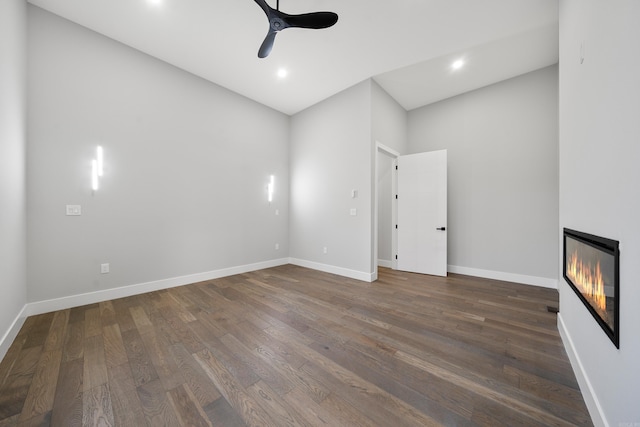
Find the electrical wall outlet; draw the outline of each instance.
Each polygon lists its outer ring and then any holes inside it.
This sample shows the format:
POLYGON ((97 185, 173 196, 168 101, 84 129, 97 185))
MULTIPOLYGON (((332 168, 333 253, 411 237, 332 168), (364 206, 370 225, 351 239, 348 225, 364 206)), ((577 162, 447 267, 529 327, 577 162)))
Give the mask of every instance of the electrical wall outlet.
POLYGON ((81 205, 66 205, 66 215, 69 216, 79 216, 82 214, 81 205))
POLYGON ((275 250, 279 250, 279 243, 276 243, 275 246, 275 250))
POLYGON ((328 253, 328 250, 326 246, 324 247, 323 248, 323 253, 326 254, 328 253))
POLYGON ((108 263, 104 263, 102 264, 101 265, 101 274, 106 274, 110 272, 110 264, 108 263))

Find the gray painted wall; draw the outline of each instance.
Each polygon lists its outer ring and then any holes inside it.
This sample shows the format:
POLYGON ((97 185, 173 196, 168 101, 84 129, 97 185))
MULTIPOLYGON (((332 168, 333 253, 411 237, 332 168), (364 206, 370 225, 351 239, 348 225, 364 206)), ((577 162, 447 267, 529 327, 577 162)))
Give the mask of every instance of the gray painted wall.
POLYGON ((29 50, 28 261, 28 301, 38 301, 288 257, 288 163, 289 117, 247 99, 35 7, 29 7, 29 50), (90 188, 90 162, 99 143, 105 148, 105 175, 100 182, 101 187, 94 195, 90 188), (268 205, 266 188, 270 175, 276 175, 275 203, 268 205), (66 204, 82 204, 82 217, 64 216, 66 204), (100 274, 100 263, 110 263, 111 274, 100 274))
POLYGON ((382 144, 393 149, 401 154, 405 154, 408 149, 407 111, 374 81, 371 81, 372 99, 372 130, 374 139, 382 144))
MULTIPOLYGON (((25 177, 26 124, 26 39, 27 31, 26 2, 22 0, 2 0, 0 4, 0 293, 0 343, 26 302, 26 200, 25 177)), ((5 345, 0 347, 0 360, 4 355, 5 345)), ((10 344, 12 337, 7 337, 6 345, 10 344)))
POLYGON ((290 174, 292 183, 290 209, 290 253, 292 258, 364 274, 372 274, 371 248, 372 244, 372 158, 373 153, 371 131, 371 81, 367 80, 293 116, 291 122, 290 174), (351 216, 349 211, 353 208, 357 209, 357 216, 351 216), (352 198, 352 190, 357 190, 357 198, 352 198), (328 253, 322 253, 325 246, 328 253))
POLYGON ((558 239, 558 149, 557 66, 553 66, 408 112, 409 153, 414 153, 444 149, 448 149, 448 238, 448 264, 454 266, 551 279, 557 279, 558 239))
POLYGON ((640 25, 640 3, 636 0, 621 0, 605 3, 594 0, 560 0, 560 226, 575 229, 621 241, 620 272, 620 350, 616 349, 563 279, 560 283, 560 328, 566 331, 566 342, 570 354, 575 351, 580 361, 574 360, 574 370, 581 372, 583 392, 593 395, 595 400, 588 401, 592 413, 597 413, 597 425, 623 426, 640 424, 640 334, 640 287, 637 282, 640 275, 640 169, 638 165, 640 158, 640 25), (580 64, 580 46, 584 42, 584 62, 580 64))

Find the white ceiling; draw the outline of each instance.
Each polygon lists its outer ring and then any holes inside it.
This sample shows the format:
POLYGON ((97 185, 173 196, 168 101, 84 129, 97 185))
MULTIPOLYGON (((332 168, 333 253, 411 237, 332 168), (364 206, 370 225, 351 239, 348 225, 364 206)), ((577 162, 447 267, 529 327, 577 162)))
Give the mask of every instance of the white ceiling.
MULTIPOLYGON (((558 62, 558 0, 280 0, 280 10, 291 14, 325 10, 338 13, 340 21, 334 26, 324 30, 287 29, 278 34, 273 51, 267 59, 258 59, 257 51, 268 30, 267 18, 254 0, 159 0, 161 4, 153 5, 147 0, 28 0, 33 4, 284 113, 294 114, 371 76, 406 109, 411 109, 558 62), (450 68, 450 62, 459 57, 466 58, 466 67, 454 73, 450 68), (289 71, 288 78, 279 79, 276 74, 282 66, 289 71)), ((276 0, 266 0, 274 8, 276 0)))

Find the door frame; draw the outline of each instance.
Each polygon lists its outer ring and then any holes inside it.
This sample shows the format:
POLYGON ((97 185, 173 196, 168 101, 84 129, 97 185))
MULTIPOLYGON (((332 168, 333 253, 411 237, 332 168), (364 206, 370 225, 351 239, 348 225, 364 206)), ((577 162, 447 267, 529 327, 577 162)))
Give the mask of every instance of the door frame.
MULTIPOLYGON (((373 257, 373 281, 377 280, 378 270, 379 265, 378 258, 378 250, 379 244, 378 227, 379 217, 378 206, 379 202, 378 193, 379 188, 378 181, 379 167, 378 163, 380 154, 392 158, 394 170, 397 164, 397 160, 400 155, 400 153, 376 140, 374 176, 374 222, 373 226, 374 241, 372 257, 373 257)), ((396 230, 392 228, 392 269, 397 269, 397 262, 393 254, 397 253, 397 237, 396 230)), ((397 223, 397 205, 392 197, 392 224, 397 223)), ((392 172, 392 194, 397 194, 397 174, 392 172)))

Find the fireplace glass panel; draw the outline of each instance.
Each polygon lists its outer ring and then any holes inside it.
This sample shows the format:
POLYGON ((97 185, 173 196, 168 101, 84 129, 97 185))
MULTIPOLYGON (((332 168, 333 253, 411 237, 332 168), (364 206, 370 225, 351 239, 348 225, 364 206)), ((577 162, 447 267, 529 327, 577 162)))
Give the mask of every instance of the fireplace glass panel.
POLYGON ((618 280, 619 264, 619 242, 571 230, 565 228, 564 235, 564 277, 615 345, 619 347, 618 315, 619 303, 619 284, 618 280))

